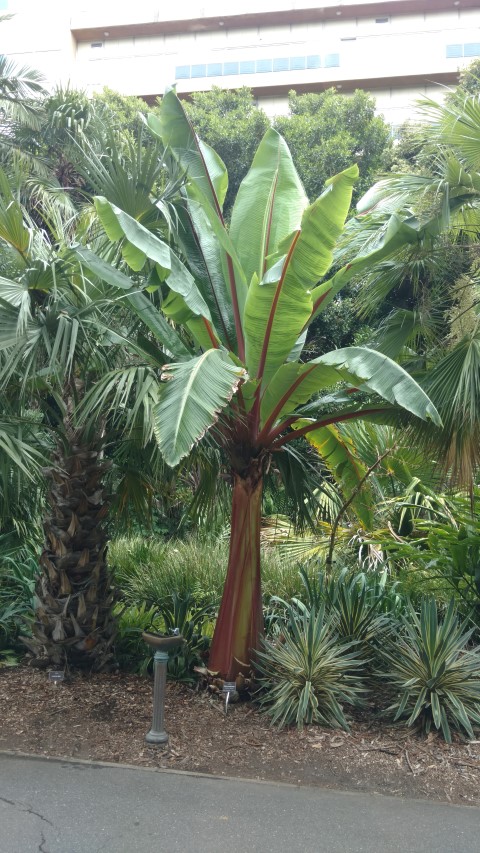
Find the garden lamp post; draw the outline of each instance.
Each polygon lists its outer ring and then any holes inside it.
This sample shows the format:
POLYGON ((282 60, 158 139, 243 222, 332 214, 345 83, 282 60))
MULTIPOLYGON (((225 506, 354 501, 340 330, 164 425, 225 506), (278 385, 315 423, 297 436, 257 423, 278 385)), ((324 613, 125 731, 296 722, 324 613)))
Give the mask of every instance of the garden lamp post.
POLYGON ((154 651, 154 679, 153 702, 153 715, 151 728, 144 738, 147 743, 153 745, 167 745, 169 736, 164 727, 164 713, 166 680, 169 651, 181 645, 184 641, 183 637, 179 635, 167 637, 148 632, 142 632, 142 638, 154 651))

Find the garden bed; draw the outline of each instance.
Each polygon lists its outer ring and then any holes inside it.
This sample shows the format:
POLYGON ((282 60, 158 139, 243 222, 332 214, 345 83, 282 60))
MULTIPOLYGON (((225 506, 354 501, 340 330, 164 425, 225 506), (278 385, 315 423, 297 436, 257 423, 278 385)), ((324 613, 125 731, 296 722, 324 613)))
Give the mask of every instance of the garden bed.
POLYGON ((216 697, 170 682, 167 689, 166 726, 170 734, 168 749, 150 748, 143 741, 151 720, 152 683, 150 679, 126 674, 101 674, 88 677, 77 676, 56 686, 48 682, 45 671, 22 667, 0 669, 0 749, 21 751, 43 755, 79 758, 278 781, 411 797, 422 797, 480 806, 480 739, 467 744, 456 737, 450 746, 435 734, 424 737, 403 727, 386 725, 369 713, 356 714, 350 733, 312 726, 302 730, 279 731, 269 727, 268 722, 251 704, 241 703, 230 707, 226 717, 221 703, 216 697))

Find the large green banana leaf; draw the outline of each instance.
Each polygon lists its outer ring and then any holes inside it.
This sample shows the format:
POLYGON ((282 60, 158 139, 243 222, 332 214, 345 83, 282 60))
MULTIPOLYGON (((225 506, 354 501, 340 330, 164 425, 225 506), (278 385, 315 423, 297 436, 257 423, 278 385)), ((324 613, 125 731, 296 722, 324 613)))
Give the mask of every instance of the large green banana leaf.
POLYGON ((149 114, 147 118, 147 124, 152 133, 162 141, 165 147, 169 149, 185 173, 187 182, 197 185, 213 207, 220 213, 228 186, 228 179, 225 166, 216 152, 209 146, 199 140, 192 126, 185 113, 182 105, 173 90, 168 90, 162 99, 159 114, 149 114))
POLYGON ((392 404, 396 404, 423 420, 431 420, 436 426, 441 426, 442 422, 439 413, 427 395, 414 379, 401 366, 381 353, 362 347, 348 347, 331 352, 321 357, 324 364, 334 366, 338 369, 357 376, 362 379, 365 387, 373 391, 392 404))
POLYGON ((170 247, 135 219, 102 196, 97 196, 94 200, 95 209, 108 237, 113 242, 123 240, 121 248, 123 257, 132 270, 137 271, 142 270, 148 257, 158 265, 164 274, 168 274, 171 270, 170 247))
POLYGON ((232 397, 245 371, 232 362, 225 351, 211 348, 199 356, 188 361, 167 366, 163 378, 167 380, 161 387, 160 400, 155 409, 154 429, 160 449, 167 463, 173 467, 186 455, 212 425, 232 397))
POLYGON ((199 234, 201 225, 206 218, 215 238, 217 244, 225 286, 231 290, 232 306, 238 306, 240 321, 242 315, 247 293, 247 284, 244 272, 232 241, 222 221, 211 207, 206 202, 202 192, 195 190, 188 202, 188 209, 199 234), (201 211, 203 216, 199 219, 197 214, 201 211))
POLYGON ((428 397, 418 384, 402 367, 382 353, 362 347, 348 347, 325 354, 305 364, 289 363, 280 367, 269 384, 262 400, 261 411, 262 424, 270 426, 287 413, 293 413, 295 409, 320 391, 341 381, 347 382, 354 386, 373 391, 388 402, 398 405, 423 419, 431 418, 435 424, 440 425, 440 416, 428 397))
POLYGON ((124 299, 155 336, 160 343, 165 346, 172 356, 179 359, 188 358, 191 354, 175 331, 165 318, 155 307, 145 294, 137 289, 129 277, 99 257, 87 247, 76 245, 73 250, 84 266, 100 279, 110 285, 124 291, 124 299))
POLYGON ((293 163, 287 144, 275 130, 271 129, 266 132, 258 148, 250 169, 240 186, 232 212, 230 235, 235 246, 246 277, 247 285, 255 274, 260 282, 266 271, 266 258, 274 253, 281 242, 290 234, 299 229, 303 211, 309 203, 293 163))
POLYGON ((319 199, 304 211, 300 228, 285 259, 281 259, 269 269, 261 282, 254 276, 250 286, 245 307, 244 326, 246 345, 246 362, 249 375, 261 377, 265 383, 289 357, 312 313, 313 305, 310 289, 327 270, 332 260, 332 249, 343 228, 350 204, 353 185, 358 173, 357 167, 353 167, 344 171, 330 181, 328 187, 319 199))
POLYGON ((224 269, 225 255, 216 237, 215 232, 205 211, 199 202, 189 200, 188 207, 179 207, 177 211, 178 231, 178 241, 184 257, 188 258, 188 263, 197 285, 209 308, 213 326, 221 341, 228 350, 237 351, 235 320, 233 312, 231 290, 226 285, 224 269))
POLYGON ((222 314, 220 326, 216 326, 216 332, 230 350, 235 349, 243 359, 244 351, 242 324, 243 308, 246 296, 246 285, 243 271, 237 259, 235 250, 224 225, 221 209, 227 186, 226 171, 224 165, 216 153, 198 139, 180 101, 173 91, 168 91, 162 100, 158 116, 148 116, 148 125, 152 132, 161 138, 185 173, 186 179, 185 187, 187 208, 193 225, 196 241, 200 244, 205 261, 209 253, 213 255, 214 264, 209 270, 212 292, 217 299, 218 309, 222 314), (229 294, 235 331, 235 335, 225 336, 224 331, 228 324, 223 308, 225 297, 218 299, 219 282, 218 269, 222 270, 222 282, 229 294), (203 229, 206 217, 216 239, 212 241, 204 238, 203 229), (198 206, 203 207, 203 216, 199 215, 198 206))
POLYGON ((133 218, 103 198, 97 197, 94 201, 99 218, 109 238, 113 241, 125 238, 122 248, 122 253, 129 266, 135 271, 142 270, 147 258, 155 263, 160 280, 166 279, 170 289, 181 296, 193 314, 211 319, 209 309, 197 287, 194 278, 185 266, 172 251, 169 246, 133 218))

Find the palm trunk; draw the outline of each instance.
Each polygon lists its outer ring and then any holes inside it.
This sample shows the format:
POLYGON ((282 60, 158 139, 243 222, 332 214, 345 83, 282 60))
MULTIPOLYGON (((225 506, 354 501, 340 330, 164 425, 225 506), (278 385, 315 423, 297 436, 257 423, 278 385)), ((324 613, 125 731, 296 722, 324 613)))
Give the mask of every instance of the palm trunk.
POLYGON ((37 657, 48 665, 61 666, 68 665, 99 669, 105 666, 113 656, 114 624, 112 613, 113 595, 105 558, 108 536, 105 524, 108 514, 108 505, 102 479, 109 464, 103 457, 101 440, 87 442, 80 431, 73 428, 65 418, 63 443, 58 445, 53 466, 46 471, 51 483, 48 494, 48 500, 51 510, 44 520, 45 546, 40 559, 41 573, 36 585, 36 620, 33 627, 33 640, 26 643, 37 657))
POLYGON ((263 631, 263 621, 260 567, 260 532, 262 489, 261 465, 255 460, 242 475, 235 472, 232 503, 230 549, 226 580, 221 604, 212 642, 209 661, 209 669, 218 672, 228 680, 233 680, 240 671, 250 670, 252 652, 257 648, 263 631))

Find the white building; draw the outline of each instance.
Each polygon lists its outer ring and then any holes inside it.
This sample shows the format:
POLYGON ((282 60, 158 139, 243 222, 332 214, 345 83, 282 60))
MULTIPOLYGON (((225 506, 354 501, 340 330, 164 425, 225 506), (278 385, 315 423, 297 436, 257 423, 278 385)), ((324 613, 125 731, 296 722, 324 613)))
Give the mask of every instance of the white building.
POLYGON ((67 82, 91 92, 108 86, 125 94, 137 94, 151 101, 175 81, 180 96, 217 86, 235 88, 246 85, 253 89, 260 105, 271 115, 286 112, 287 91, 319 91, 332 85, 345 92, 363 87, 377 98, 377 109, 394 125, 412 115, 412 105, 420 94, 441 98, 443 86, 455 84, 459 70, 480 54, 480 3, 473 0, 320 0, 321 4, 305 0, 178 0, 174 4, 137 0, 136 4, 97 0, 45 0, 0 0, 0 9, 13 14, 12 19, 0 25, 0 51, 43 72, 50 83, 67 82))

